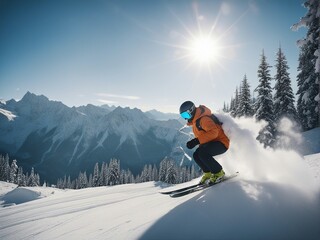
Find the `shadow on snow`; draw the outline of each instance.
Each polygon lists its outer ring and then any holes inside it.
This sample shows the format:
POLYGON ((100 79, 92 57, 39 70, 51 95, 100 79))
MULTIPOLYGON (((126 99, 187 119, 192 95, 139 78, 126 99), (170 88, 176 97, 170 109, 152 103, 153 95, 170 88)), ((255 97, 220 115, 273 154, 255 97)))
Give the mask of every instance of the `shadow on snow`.
POLYGON ((227 182, 205 190, 195 195, 194 197, 175 208, 161 218, 142 235, 140 240, 151 239, 181 239, 185 240, 192 239, 305 239, 320 239, 320 196, 318 192, 316 196, 308 196, 300 191, 280 184, 245 181, 237 181, 233 182, 227 182))

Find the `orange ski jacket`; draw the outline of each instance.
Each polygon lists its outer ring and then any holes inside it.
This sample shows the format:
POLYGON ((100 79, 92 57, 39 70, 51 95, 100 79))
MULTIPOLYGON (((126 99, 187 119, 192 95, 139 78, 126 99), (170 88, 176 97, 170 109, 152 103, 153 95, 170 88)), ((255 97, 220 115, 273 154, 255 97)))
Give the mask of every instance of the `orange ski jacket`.
POLYGON ((187 125, 192 126, 193 132, 195 136, 199 140, 200 144, 202 144, 213 141, 220 141, 227 148, 229 148, 230 142, 229 138, 226 136, 223 130, 221 125, 214 122, 211 117, 212 114, 210 109, 205 106, 201 105, 200 106, 196 108, 195 117, 191 120, 193 121, 188 122, 187 125), (196 123, 198 119, 200 119, 200 125, 202 129, 200 131, 196 125, 196 123))

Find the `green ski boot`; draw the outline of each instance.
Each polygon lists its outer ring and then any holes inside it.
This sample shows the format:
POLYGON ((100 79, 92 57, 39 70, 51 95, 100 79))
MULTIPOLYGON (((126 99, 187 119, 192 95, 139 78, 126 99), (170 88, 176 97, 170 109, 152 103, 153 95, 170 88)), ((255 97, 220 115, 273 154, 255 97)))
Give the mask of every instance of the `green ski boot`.
POLYGON ((210 179, 212 175, 212 173, 210 172, 205 172, 200 181, 199 184, 201 184, 201 185, 206 183, 207 180, 211 180, 210 179))
POLYGON ((221 182, 221 181, 225 175, 225 172, 222 170, 219 172, 211 175, 210 179, 210 183, 212 184, 221 182))

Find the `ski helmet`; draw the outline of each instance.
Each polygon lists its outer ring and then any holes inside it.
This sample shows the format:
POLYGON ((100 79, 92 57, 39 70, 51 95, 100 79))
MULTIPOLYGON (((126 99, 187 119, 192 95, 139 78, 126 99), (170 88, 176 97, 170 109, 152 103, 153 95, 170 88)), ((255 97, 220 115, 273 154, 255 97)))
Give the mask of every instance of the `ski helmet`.
POLYGON ((196 108, 193 102, 189 101, 185 101, 180 107, 180 113, 181 117, 187 120, 192 119, 194 116, 196 108))

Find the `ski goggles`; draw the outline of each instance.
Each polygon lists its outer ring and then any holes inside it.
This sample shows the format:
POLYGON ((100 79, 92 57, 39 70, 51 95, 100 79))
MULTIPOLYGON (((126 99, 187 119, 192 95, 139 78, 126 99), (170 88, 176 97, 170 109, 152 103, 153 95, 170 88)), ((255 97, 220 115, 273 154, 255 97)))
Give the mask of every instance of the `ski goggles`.
POLYGON ((190 111, 187 111, 180 113, 181 117, 185 119, 186 120, 187 120, 191 119, 192 115, 191 115, 190 111))

